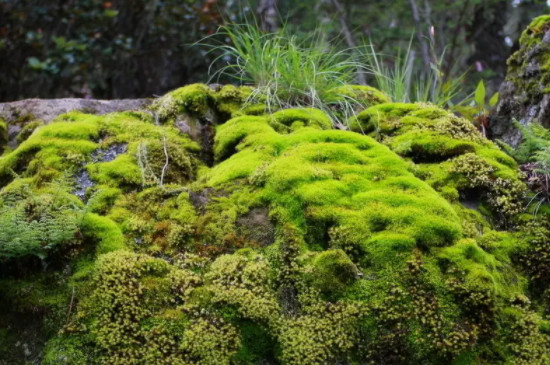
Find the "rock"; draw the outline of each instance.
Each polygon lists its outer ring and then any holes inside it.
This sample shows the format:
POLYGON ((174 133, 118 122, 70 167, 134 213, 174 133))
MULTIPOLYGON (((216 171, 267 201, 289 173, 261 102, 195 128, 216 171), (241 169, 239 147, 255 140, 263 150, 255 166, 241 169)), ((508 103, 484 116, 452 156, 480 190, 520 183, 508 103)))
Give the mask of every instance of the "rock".
POLYGON ((550 15, 537 17, 522 34, 520 41, 520 49, 509 58, 507 75, 505 81, 500 89, 500 99, 495 112, 490 121, 490 133, 492 138, 499 139, 515 147, 521 139, 520 132, 513 125, 513 119, 524 125, 537 121, 546 127, 550 129, 550 15))
POLYGON ((76 110, 79 110, 87 113, 96 114, 109 114, 107 113, 129 110, 138 110, 144 108, 150 104, 152 100, 146 99, 131 99, 109 100, 77 99, 79 98, 68 98, 64 99, 28 99, 12 102, 0 103, 0 118, 3 118, 9 124, 21 116, 28 115, 32 115, 34 119, 40 119, 48 123, 61 114, 76 110))

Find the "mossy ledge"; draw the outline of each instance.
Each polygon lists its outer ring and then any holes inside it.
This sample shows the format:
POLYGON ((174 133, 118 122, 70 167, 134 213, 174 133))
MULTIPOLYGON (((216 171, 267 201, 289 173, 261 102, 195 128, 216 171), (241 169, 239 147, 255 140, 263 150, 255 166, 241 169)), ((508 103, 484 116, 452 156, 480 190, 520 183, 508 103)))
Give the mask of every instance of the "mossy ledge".
POLYGON ((549 276, 547 216, 524 213, 521 200, 528 194, 514 161, 467 122, 434 105, 393 103, 375 88, 357 87, 334 91, 334 96, 364 98, 365 109, 349 121, 350 130, 335 130, 325 112, 312 108, 278 110, 268 114, 263 104, 248 105, 249 87, 194 85, 180 88, 153 102, 148 112, 121 112, 100 116, 71 111, 47 125, 39 125, 13 150, 7 149, 0 158, 0 290, 5 294, 0 301, 0 358, 15 364, 38 359, 42 364, 421 364, 546 364, 550 361, 549 276), (27 344, 26 350, 14 345, 19 341, 27 344), (32 315, 33 321, 21 321, 22 316, 32 315))

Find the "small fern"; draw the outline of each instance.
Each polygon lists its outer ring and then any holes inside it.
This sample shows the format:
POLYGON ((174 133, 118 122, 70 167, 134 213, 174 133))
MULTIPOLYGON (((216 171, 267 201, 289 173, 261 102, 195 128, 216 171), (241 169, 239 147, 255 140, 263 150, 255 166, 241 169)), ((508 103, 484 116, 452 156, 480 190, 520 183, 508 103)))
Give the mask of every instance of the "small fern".
POLYGON ((521 163, 536 162, 540 159, 537 155, 540 151, 550 148, 550 131, 548 130, 538 123, 532 123, 528 125, 523 125, 516 121, 513 121, 514 125, 520 132, 522 136, 522 141, 516 149, 511 152, 512 156, 521 163))
POLYGON ((71 204, 65 199, 59 199, 59 192, 36 194, 28 186, 23 185, 19 190, 3 194, 0 198, 0 262, 2 262, 27 256, 36 256, 44 260, 50 252, 62 246, 78 243, 79 222, 82 214, 79 208, 71 204))

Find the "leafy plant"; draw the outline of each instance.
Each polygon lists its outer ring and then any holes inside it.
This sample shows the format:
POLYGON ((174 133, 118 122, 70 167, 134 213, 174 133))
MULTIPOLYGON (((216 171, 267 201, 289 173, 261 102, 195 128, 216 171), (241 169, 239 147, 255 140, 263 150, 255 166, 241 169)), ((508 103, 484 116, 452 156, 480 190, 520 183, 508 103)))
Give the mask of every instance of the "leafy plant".
POLYGON ((34 193, 29 186, 23 185, 18 191, 0 195, 0 262, 27 256, 36 256, 44 260, 50 252, 61 246, 78 242, 78 235, 81 212, 75 204, 71 204, 69 200, 55 192, 41 193, 34 193))
POLYGON ((528 206, 536 202, 533 214, 537 214, 543 203, 550 203, 550 131, 537 123, 532 123, 527 125, 523 125, 515 120, 514 125, 521 132, 522 140, 516 149, 513 148, 503 143, 502 144, 506 151, 522 164, 522 170, 526 173, 528 186, 536 193, 529 201, 528 206))
POLYGON ((353 60, 352 49, 339 51, 323 39, 318 31, 304 39, 300 39, 292 34, 288 28, 284 27, 276 33, 263 33, 254 22, 249 24, 231 24, 221 27, 216 35, 230 40, 231 44, 222 43, 218 45, 203 43, 213 51, 222 53, 215 61, 225 60, 226 64, 214 73, 213 77, 230 76, 241 83, 254 85, 254 89, 246 103, 264 103, 269 111, 293 107, 313 107, 326 111, 336 124, 341 118, 336 112, 349 116, 361 103, 350 96, 336 101, 331 90, 349 84, 353 81, 357 71, 362 65, 353 60))
POLYGON ((468 105, 460 105, 455 107, 454 109, 467 119, 476 124, 479 130, 486 136, 489 125, 489 111, 497 104, 499 97, 499 93, 497 92, 487 99, 485 84, 481 79, 477 86, 470 104, 468 105))
POLYGON ((522 138, 521 143, 514 149, 507 145, 503 145, 507 152, 511 155, 518 161, 522 163, 536 162, 537 153, 545 149, 550 148, 550 131, 538 123, 532 123, 527 125, 523 125, 514 119, 513 124, 520 131, 522 138))

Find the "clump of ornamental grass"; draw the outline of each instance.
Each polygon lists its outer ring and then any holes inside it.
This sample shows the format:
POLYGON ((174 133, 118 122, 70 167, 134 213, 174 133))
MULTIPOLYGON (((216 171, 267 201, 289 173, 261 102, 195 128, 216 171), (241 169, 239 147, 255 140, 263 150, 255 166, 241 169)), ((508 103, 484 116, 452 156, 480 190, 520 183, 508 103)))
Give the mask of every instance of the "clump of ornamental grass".
POLYGON ((419 70, 415 67, 416 59, 416 54, 412 46, 412 36, 404 53, 400 51, 395 56, 385 55, 377 51, 374 45, 370 42, 363 46, 358 48, 359 58, 364 63, 363 70, 373 78, 376 87, 397 102, 429 102, 441 107, 450 107, 463 104, 470 100, 470 95, 461 96, 461 90, 466 74, 466 72, 457 76, 446 76, 443 72, 443 64, 445 57, 445 50, 437 57, 434 48, 430 43, 432 56, 429 70, 419 70))
POLYGON ((265 104, 268 112, 295 107, 311 107, 325 111, 336 125, 356 112, 362 105, 361 101, 348 95, 335 98, 334 89, 353 83, 357 73, 363 66, 355 61, 353 49, 338 50, 321 36, 320 31, 304 38, 297 38, 286 26, 276 32, 263 32, 254 24, 229 24, 219 28, 215 37, 209 37, 208 40, 215 40, 221 38, 226 41, 216 44, 206 43, 203 39, 203 45, 220 54, 212 63, 225 62, 224 66, 214 73, 213 77, 227 76, 242 84, 254 85, 254 90, 248 98, 247 103, 252 104, 260 102, 265 104))

